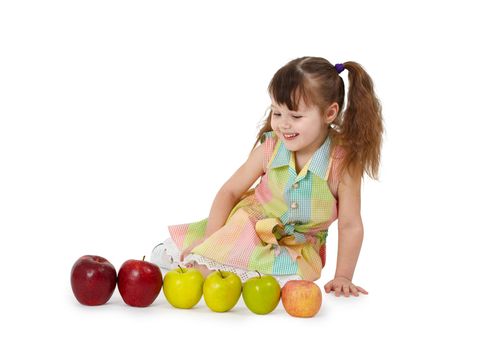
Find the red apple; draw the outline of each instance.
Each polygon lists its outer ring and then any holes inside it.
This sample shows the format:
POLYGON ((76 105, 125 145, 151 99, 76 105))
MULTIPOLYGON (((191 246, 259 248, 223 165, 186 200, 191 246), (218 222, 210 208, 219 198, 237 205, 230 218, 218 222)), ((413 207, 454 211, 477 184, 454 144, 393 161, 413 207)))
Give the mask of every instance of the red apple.
POLYGON ((116 287, 117 275, 115 268, 107 259, 99 256, 90 255, 86 255, 79 258, 74 264, 71 271, 71 286, 76 299, 83 305, 93 306, 105 304, 111 297, 116 287))
POLYGON ((142 307, 146 307, 153 303, 162 288, 163 280, 160 268, 155 264, 145 261, 143 256, 143 260, 128 260, 123 263, 118 274, 118 289, 125 303, 131 306, 142 307))
POLYGON ((312 317, 316 315, 320 309, 322 301, 322 294, 320 289, 314 282, 305 280, 290 280, 282 287, 282 303, 287 313, 295 317, 312 317))

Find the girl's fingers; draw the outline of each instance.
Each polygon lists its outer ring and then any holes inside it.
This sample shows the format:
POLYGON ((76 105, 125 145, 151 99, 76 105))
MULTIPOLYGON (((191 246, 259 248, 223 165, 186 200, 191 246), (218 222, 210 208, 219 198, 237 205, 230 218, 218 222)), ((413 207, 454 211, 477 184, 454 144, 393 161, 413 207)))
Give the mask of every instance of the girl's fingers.
POLYGON ((345 297, 349 297, 352 294, 357 297, 359 296, 359 292, 364 294, 368 294, 368 293, 364 288, 357 286, 353 284, 345 285, 338 285, 333 283, 333 281, 331 281, 324 285, 325 293, 334 292, 335 296, 339 297, 342 293, 345 297))
POLYGON ((364 289, 361 287, 357 286, 356 288, 361 292, 364 294, 368 294, 368 292, 364 289))
POLYGON ((359 296, 357 288, 355 285, 351 285, 350 288, 353 295, 357 297, 359 296))

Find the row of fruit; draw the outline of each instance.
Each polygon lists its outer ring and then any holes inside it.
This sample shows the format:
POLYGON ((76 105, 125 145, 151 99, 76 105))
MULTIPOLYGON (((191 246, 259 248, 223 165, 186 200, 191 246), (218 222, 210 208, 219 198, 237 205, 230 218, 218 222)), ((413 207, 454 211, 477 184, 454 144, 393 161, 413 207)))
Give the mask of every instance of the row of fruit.
POLYGON ((128 260, 123 263, 117 275, 115 268, 107 259, 94 255, 86 255, 79 258, 72 267, 71 274, 71 287, 76 298, 81 304, 92 306, 105 304, 111 297, 117 284, 122 298, 127 305, 138 307, 146 307, 152 304, 162 289, 167 300, 173 307, 185 309, 193 308, 203 296, 206 304, 213 312, 225 312, 231 310, 237 303, 241 294, 248 309, 254 313, 263 315, 272 312, 277 306, 281 298, 285 310, 292 316, 299 317, 312 317, 317 314, 321 306, 322 297, 320 289, 314 282, 302 280, 288 281, 282 289, 274 277, 269 275, 254 277, 247 280, 242 284, 240 277, 234 273, 220 270, 210 273, 205 279, 200 271, 194 268, 185 268, 181 267, 167 272, 163 278, 160 268, 155 264, 142 260, 128 260))

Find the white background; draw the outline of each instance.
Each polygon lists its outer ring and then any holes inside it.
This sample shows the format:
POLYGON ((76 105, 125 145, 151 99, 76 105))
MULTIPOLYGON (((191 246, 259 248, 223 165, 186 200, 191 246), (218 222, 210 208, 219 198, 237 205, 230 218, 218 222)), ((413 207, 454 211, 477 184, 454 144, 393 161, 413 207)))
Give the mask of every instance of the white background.
MULTIPOLYGON (((498 177, 500 64, 498 11, 488 1, 420 2, 298 1, 87 1, 3 1, 0 6, 0 189, 2 348, 47 347, 141 349, 181 347, 208 349, 255 345, 259 347, 360 348, 414 349, 462 346, 498 349, 500 272, 498 216, 500 192, 498 177), (353 282, 367 289, 370 295, 346 298, 324 293, 322 311, 313 319, 291 318, 280 304, 272 314, 258 317, 246 309, 242 300, 230 313, 213 314, 202 300, 194 310, 173 309, 161 294, 149 308, 135 309, 125 306, 117 290, 108 304, 93 308, 78 305, 70 289, 70 270, 75 260, 86 253, 104 256, 118 269, 126 259, 139 259, 167 237, 166 225, 197 221, 207 216, 217 190, 246 159, 270 101, 266 89, 275 71, 295 57, 323 56, 334 64, 353 60, 362 64, 372 78, 383 107, 385 132, 379 182, 366 177, 363 187, 362 204, 365 238, 353 282)), ((328 240, 327 265, 317 283, 322 289, 335 273, 337 224, 333 224, 328 240)))

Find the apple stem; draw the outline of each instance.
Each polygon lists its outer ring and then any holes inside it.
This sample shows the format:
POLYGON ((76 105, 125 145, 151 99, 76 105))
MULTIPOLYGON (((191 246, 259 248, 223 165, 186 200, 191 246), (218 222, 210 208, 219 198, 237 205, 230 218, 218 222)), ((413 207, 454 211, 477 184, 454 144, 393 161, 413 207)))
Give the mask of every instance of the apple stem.
POLYGON ((261 275, 258 270, 254 270, 258 273, 259 277, 260 279, 261 277, 261 275))
POLYGON ((184 272, 181 266, 178 264, 178 266, 181 270, 182 273, 184 273, 184 272))
POLYGON ((218 270, 222 278, 224 278, 224 277, 221 271, 220 270, 219 268, 218 270))
POLYGON ((145 256, 143 256, 142 260, 144 261, 145 260, 145 256))

